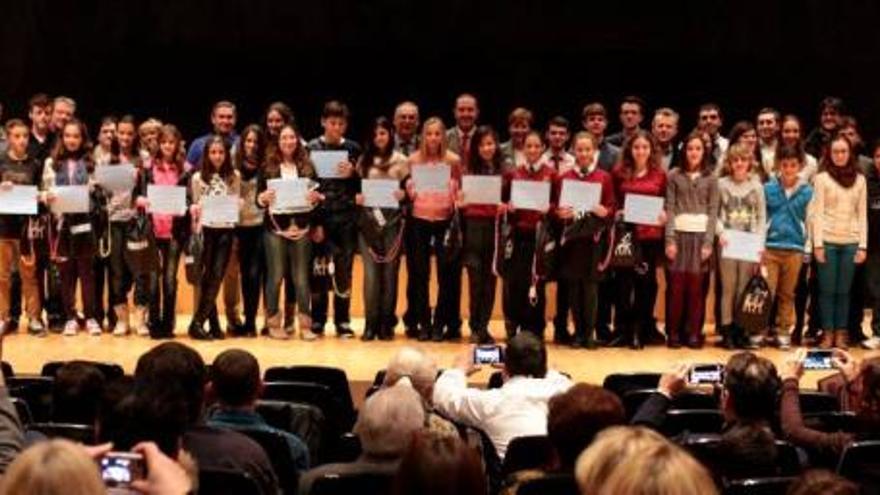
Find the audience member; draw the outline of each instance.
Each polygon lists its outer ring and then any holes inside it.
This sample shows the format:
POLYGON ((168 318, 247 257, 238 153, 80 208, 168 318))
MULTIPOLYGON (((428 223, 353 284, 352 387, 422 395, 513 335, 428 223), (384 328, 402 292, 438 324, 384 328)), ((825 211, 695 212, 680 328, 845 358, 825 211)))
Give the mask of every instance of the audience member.
POLYGON ((393 482, 393 495, 483 495, 487 493, 487 481, 482 469, 481 459, 475 450, 471 448, 458 438, 433 434, 427 431, 415 434, 402 458, 393 482))
POLYGON ((403 379, 408 379, 412 386, 420 395, 424 403, 427 416, 426 429, 436 434, 455 436, 459 435, 458 429, 447 419, 434 412, 433 399, 434 386, 438 373, 438 369, 434 360, 421 350, 411 347, 404 347, 393 356, 386 369, 383 387, 390 387, 394 386, 403 379))
POLYGON ((73 361, 65 364, 57 371, 53 384, 52 417, 54 422, 85 424, 90 425, 95 423, 99 403, 105 384, 105 378, 102 372, 93 365, 86 363, 73 361))
POLYGON ((37 494, 44 495, 63 495, 74 493, 81 495, 102 495, 107 493, 95 462, 82 447, 67 440, 51 440, 38 443, 29 448, 16 458, 0 481, 0 494, 5 495, 37 494))
POLYGON ((809 470, 802 475, 789 486, 787 495, 857 495, 860 493, 859 488, 856 484, 841 477, 827 470, 809 470))

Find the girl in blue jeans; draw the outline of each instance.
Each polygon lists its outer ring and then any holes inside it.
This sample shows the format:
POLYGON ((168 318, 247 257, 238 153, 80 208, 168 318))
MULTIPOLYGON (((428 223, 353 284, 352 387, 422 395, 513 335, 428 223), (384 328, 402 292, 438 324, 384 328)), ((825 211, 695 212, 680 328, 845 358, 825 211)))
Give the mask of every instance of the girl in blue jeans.
POLYGON ((848 319, 850 291, 853 279, 855 264, 865 262, 867 243, 867 209, 866 182, 864 176, 858 172, 851 142, 843 136, 837 136, 830 143, 821 167, 824 171, 817 175, 814 181, 815 193, 810 207, 814 252, 818 268, 820 313, 823 333, 820 347, 825 348, 837 347, 848 348, 848 319))

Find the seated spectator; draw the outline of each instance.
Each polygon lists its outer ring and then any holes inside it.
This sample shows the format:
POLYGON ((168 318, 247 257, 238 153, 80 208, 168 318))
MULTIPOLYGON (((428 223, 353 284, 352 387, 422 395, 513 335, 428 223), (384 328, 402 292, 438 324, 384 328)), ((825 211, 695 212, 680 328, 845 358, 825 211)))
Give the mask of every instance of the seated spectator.
POLYGON ((473 363, 473 348, 469 347, 467 351, 457 358, 452 368, 443 372, 434 386, 434 404, 438 411, 453 420, 483 430, 491 440, 500 458, 504 458, 508 444, 514 437, 547 434, 547 411, 550 398, 569 389, 572 384, 570 379, 556 371, 547 371, 547 354, 544 342, 533 334, 525 331, 509 339, 505 353, 503 373, 506 383, 499 389, 483 390, 467 387, 467 377, 481 369, 473 363))
POLYGON ((434 412, 433 401, 433 393, 438 371, 435 361, 422 351, 412 347, 404 347, 394 355, 387 366, 383 387, 395 386, 401 378, 407 377, 414 388, 422 398, 427 414, 427 429, 435 433, 452 436, 459 436, 459 431, 451 422, 434 412))
POLYGON ((856 440, 873 439, 880 437, 880 360, 876 359, 861 361, 845 351, 834 350, 833 364, 840 370, 840 377, 844 380, 846 393, 841 396, 841 410, 856 413, 856 432, 834 432, 828 433, 815 430, 805 426, 799 404, 799 381, 804 372, 803 362, 806 356, 806 350, 800 348, 786 360, 782 375, 783 380, 780 413, 783 432, 788 439, 796 445, 814 450, 820 454, 836 457, 844 450, 847 445, 856 440))
MULTIPOLYGON (((275 494, 279 491, 277 478, 264 450, 255 442, 241 433, 206 425, 203 420, 204 410, 204 392, 206 381, 206 368, 201 356, 193 349, 177 342, 166 342, 155 347, 139 358, 135 371, 134 401, 143 400, 148 390, 154 399, 148 401, 156 408, 166 407, 171 411, 178 411, 185 428, 182 441, 182 448, 194 457, 200 469, 241 471, 247 474, 256 481, 262 494, 275 494)), ((168 417, 160 414, 156 417, 168 417)))
POLYGON ((98 368, 91 364, 73 361, 65 364, 57 371, 53 384, 52 418, 54 422, 71 423, 93 425, 96 419, 98 406, 105 384, 105 377, 98 368))
POLYGON ((789 495, 858 495, 860 492, 858 485, 827 470, 808 470, 789 486, 787 493, 789 495))
MULTIPOLYGON (((716 455, 711 456, 718 466, 710 466, 716 474, 731 478, 758 476, 771 476, 775 474, 777 453, 775 446, 775 435, 771 427, 774 419, 780 383, 775 366, 767 359, 748 352, 740 352, 731 356, 726 365, 720 407, 725 419, 725 423, 716 455)), ((679 365, 673 372, 662 375, 658 387, 658 391, 645 401, 632 419, 633 424, 647 426, 659 430, 665 422, 667 410, 671 407, 673 397, 685 388, 688 365, 679 365)))
POLYGON ((682 449, 651 430, 637 427, 612 427, 600 433, 592 444, 579 457, 576 464, 575 475, 581 495, 709 495, 718 493, 710 475, 703 466, 682 449))
POLYGON ((292 458, 299 470, 306 470, 309 466, 308 448, 296 435, 270 426, 265 421, 256 411, 256 403, 261 393, 263 384, 258 360, 250 353, 239 349, 232 349, 223 352, 216 357, 212 365, 208 392, 218 401, 218 408, 208 419, 207 424, 210 426, 235 430, 243 428, 278 433, 286 438, 292 458))
POLYGON ((504 492, 515 495, 521 482, 543 476, 548 472, 572 474, 578 457, 592 442, 596 435, 608 427, 625 424, 625 412, 622 402, 615 394, 595 385, 578 383, 565 392, 550 399, 549 403, 547 425, 547 435, 555 450, 555 456, 550 465, 544 467, 545 471, 529 470, 513 473, 510 486, 504 492))
POLYGON ((362 455, 355 462, 347 463, 326 464, 308 471, 301 476, 298 494, 308 495, 315 480, 330 474, 354 474, 369 473, 393 475, 397 470, 402 456, 408 446, 413 434, 423 428, 425 423, 425 413, 421 398, 408 384, 408 380, 402 380, 398 385, 380 390, 368 398, 360 412, 353 431, 361 439, 362 455))
MULTIPOLYGON (((0 475, 7 471, 8 467, 19 454, 23 447, 25 440, 22 426, 14 405, 10 399, 9 390, 6 385, 5 376, 0 372, 0 475)), ((3 357, 3 347, 4 335, 0 332, 0 361, 3 357)))
POLYGON ((414 435, 412 440, 401 461, 394 480, 392 493, 396 495, 483 495, 487 493, 487 481, 482 469, 482 460, 475 450, 469 447, 459 438, 425 431, 414 435))
POLYGON ((0 494, 5 495, 33 494, 50 495, 63 495, 74 493, 81 495, 102 495, 107 492, 96 464, 83 448, 67 440, 50 440, 35 444, 20 454, 10 466, 0 481, 0 494))

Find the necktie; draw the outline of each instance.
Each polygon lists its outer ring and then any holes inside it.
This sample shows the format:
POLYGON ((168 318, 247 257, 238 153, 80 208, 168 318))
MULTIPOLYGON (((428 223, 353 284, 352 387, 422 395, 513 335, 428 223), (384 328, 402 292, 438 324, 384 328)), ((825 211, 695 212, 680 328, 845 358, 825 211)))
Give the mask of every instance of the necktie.
POLYGON ((462 134, 461 143, 462 161, 465 168, 469 165, 470 149, 470 134, 462 134))

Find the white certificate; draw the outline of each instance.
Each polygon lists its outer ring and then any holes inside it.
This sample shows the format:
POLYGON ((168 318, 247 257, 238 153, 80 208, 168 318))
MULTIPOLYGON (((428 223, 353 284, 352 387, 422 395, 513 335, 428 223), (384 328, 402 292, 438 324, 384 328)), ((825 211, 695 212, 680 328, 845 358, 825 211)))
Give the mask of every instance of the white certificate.
POLYGON ((659 219, 660 215, 663 210, 665 201, 663 197, 629 193, 625 195, 624 212, 624 218, 625 222, 637 224, 658 226, 660 224, 659 219))
POLYGON ((52 187, 51 191, 54 195, 54 200, 51 204, 51 208, 54 213, 88 213, 90 209, 89 186, 85 185, 72 185, 70 186, 56 186, 52 187))
POLYGON ((764 240, 762 234, 733 230, 725 230, 723 235, 728 244, 722 249, 722 258, 746 261, 755 263, 760 262, 760 254, 764 249, 764 240))
POLYGON ((310 156, 315 166, 316 171, 319 178, 330 179, 335 179, 340 178, 338 165, 342 162, 348 161, 349 157, 348 152, 344 150, 335 150, 331 151, 325 150, 317 150, 311 152, 310 156))
POLYGON ((449 165, 444 163, 439 163, 435 164, 415 164, 411 169, 411 174, 416 192, 448 192, 451 173, 451 169, 449 165))
POLYGON ((204 196, 201 200, 201 225, 205 226, 229 224, 234 224, 239 222, 239 205, 240 198, 236 195, 215 195, 213 196, 204 196))
POLYGON ((186 197, 186 188, 182 186, 148 184, 147 189, 147 197, 149 201, 149 211, 152 213, 164 214, 176 216, 183 216, 187 210, 186 197))
POLYGON ((519 209, 545 211, 549 208, 550 198, 550 182, 546 181, 516 180, 512 180, 511 203, 514 209, 519 209))
POLYGON ((27 215, 33 215, 37 213, 37 198, 38 192, 36 186, 14 185, 8 190, 0 188, 0 214, 27 215))
POLYGON ((364 199, 363 206, 373 208, 399 208, 399 202, 395 195, 400 188, 400 182, 394 179, 363 179, 361 183, 362 194, 364 199))
POLYGON ((464 202, 467 204, 486 204, 495 205, 501 203, 502 179, 500 176, 481 175, 465 175, 462 179, 462 187, 464 195, 464 202))
POLYGON ((103 165, 95 167, 95 178, 99 185, 112 192, 118 192, 129 191, 134 188, 136 172, 133 165, 129 163, 124 164, 112 165, 103 165))
POLYGON ((271 213, 286 213, 298 210, 308 209, 311 205, 307 197, 312 181, 306 178, 279 178, 267 180, 267 189, 275 190, 275 198, 270 208, 271 213))
POLYGON ((586 212, 590 211, 600 203, 601 191, 602 186, 598 183, 566 179, 562 183, 559 205, 561 207, 568 207, 577 212, 586 212))

